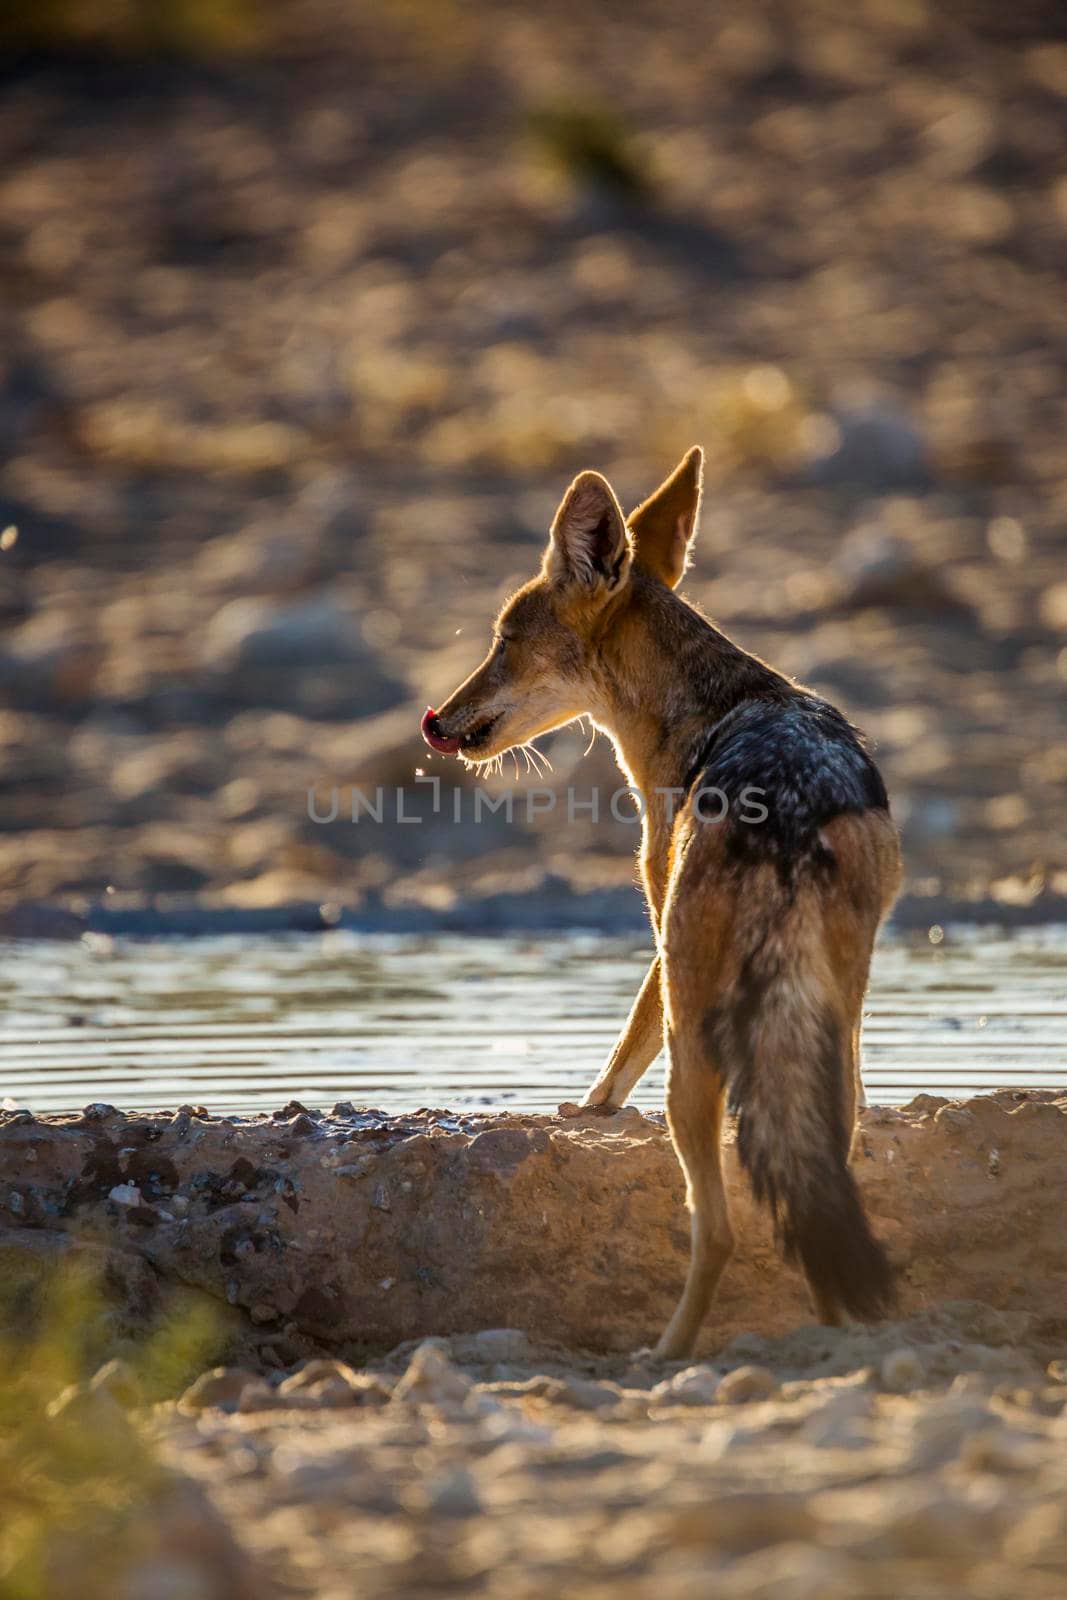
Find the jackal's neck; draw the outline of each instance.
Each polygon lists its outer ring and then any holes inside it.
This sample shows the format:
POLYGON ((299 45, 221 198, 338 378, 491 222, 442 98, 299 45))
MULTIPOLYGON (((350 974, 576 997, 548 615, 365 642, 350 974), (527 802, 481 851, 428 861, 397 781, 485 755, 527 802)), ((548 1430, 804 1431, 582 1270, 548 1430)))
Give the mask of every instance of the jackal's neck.
POLYGON ((792 682, 753 655, 742 650, 664 585, 635 571, 625 600, 606 628, 600 652, 601 679, 597 720, 611 736, 621 763, 635 785, 646 795, 658 787, 677 787, 683 783, 714 725, 740 702, 752 699, 786 700, 797 692, 792 682))

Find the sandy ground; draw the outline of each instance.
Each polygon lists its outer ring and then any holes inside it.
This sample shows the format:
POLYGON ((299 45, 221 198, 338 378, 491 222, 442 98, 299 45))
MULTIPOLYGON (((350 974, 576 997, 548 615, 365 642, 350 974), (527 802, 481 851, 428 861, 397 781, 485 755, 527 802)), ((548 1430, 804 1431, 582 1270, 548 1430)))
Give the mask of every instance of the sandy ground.
MULTIPOLYGON (((0 138, 5 294, 0 310, 0 522, 19 534, 0 554, 0 901, 78 904, 180 896, 251 911, 296 901, 436 915, 460 898, 518 890, 528 902, 630 883, 634 829, 582 816, 454 826, 447 813, 419 828, 310 820, 307 788, 408 784, 426 766, 416 720, 476 662, 497 600, 534 567, 559 492, 577 468, 602 467, 631 505, 698 439, 708 448, 707 509, 689 592, 744 644, 841 702, 876 742, 903 829, 911 895, 988 900, 1006 910, 1063 904, 1067 595, 1063 574, 1065 325, 1067 59, 1058 7, 971 0, 960 8, 755 0, 737 17, 690 0, 606 7, 542 6, 287 7, 285 37, 255 60, 211 64, 33 60, 7 68, 0 138), (628 187, 563 116, 577 109, 612 125, 607 151, 634 170, 628 187)), ((550 747, 559 783, 616 785, 607 748, 566 733, 550 747)))
POLYGON ((273 1387, 230 1371, 199 1382, 173 1415, 163 1407, 152 1424, 167 1459, 199 1479, 248 1552, 276 1578, 281 1594, 323 1597, 441 1594, 722 1597, 750 1600, 835 1600, 1062 1596, 1067 1578, 1067 1366, 1053 1365, 1054 1379, 1013 1338, 1009 1324, 974 1305, 959 1305, 872 1332, 807 1329, 780 1340, 738 1338, 710 1364, 652 1370, 530 1344, 523 1334, 501 1330, 407 1347, 369 1373, 315 1362, 273 1387), (235 1411, 200 1405, 214 1395, 235 1411))

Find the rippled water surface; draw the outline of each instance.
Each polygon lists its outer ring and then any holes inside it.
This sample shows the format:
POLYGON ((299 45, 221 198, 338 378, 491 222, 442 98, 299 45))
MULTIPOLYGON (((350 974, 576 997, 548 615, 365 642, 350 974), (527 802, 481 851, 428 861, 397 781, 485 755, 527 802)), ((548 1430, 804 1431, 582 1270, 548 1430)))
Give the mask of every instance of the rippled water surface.
MULTIPOLYGON (((197 1103, 217 1112, 273 1108, 294 1097, 313 1107, 343 1099, 385 1109, 505 1105, 541 1111, 580 1097, 596 1073, 626 1015, 650 954, 644 943, 590 936, 393 938, 335 932, 326 935, 146 942, 18 943, 6 945, 0 982, 4 1018, 0 1034, 0 1102, 41 1111, 75 1108, 94 1100, 141 1108, 197 1103)), ((958 1095, 1001 1086, 1056 1087, 1067 1083, 1067 931, 1040 930, 1011 938, 968 929, 939 943, 886 941, 877 956, 865 1027, 864 1074, 870 1101, 895 1104, 921 1091, 958 1095)), ((660 1059, 632 1097, 645 1108, 662 1105, 663 1064, 660 1059)))

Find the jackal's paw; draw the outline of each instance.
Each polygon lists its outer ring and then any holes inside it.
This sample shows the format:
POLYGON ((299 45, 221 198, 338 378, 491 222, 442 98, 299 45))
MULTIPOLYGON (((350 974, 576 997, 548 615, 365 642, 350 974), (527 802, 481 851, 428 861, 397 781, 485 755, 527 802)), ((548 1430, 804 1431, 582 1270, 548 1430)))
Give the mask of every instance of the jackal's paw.
POLYGON ((593 1112, 599 1114, 610 1115, 623 1108, 612 1095, 612 1085, 610 1080, 597 1080, 589 1089, 581 1104, 581 1109, 586 1112, 593 1112))
POLYGON ((611 1116, 620 1111, 622 1107, 606 1103, 593 1103, 587 1100, 581 1103, 567 1102, 560 1103, 557 1108, 557 1113, 560 1117, 569 1118, 575 1118, 587 1116, 611 1116))

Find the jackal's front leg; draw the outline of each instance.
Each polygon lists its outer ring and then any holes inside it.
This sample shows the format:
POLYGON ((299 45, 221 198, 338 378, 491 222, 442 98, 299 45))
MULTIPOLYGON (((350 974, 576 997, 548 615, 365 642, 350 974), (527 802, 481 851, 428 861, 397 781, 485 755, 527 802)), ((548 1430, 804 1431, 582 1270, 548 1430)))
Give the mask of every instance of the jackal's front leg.
POLYGON ((602 1073, 587 1093, 583 1104, 588 1107, 617 1107, 623 1105, 631 1090, 654 1060, 663 1043, 663 1018, 660 962, 658 956, 652 963, 636 999, 626 1024, 602 1073))

